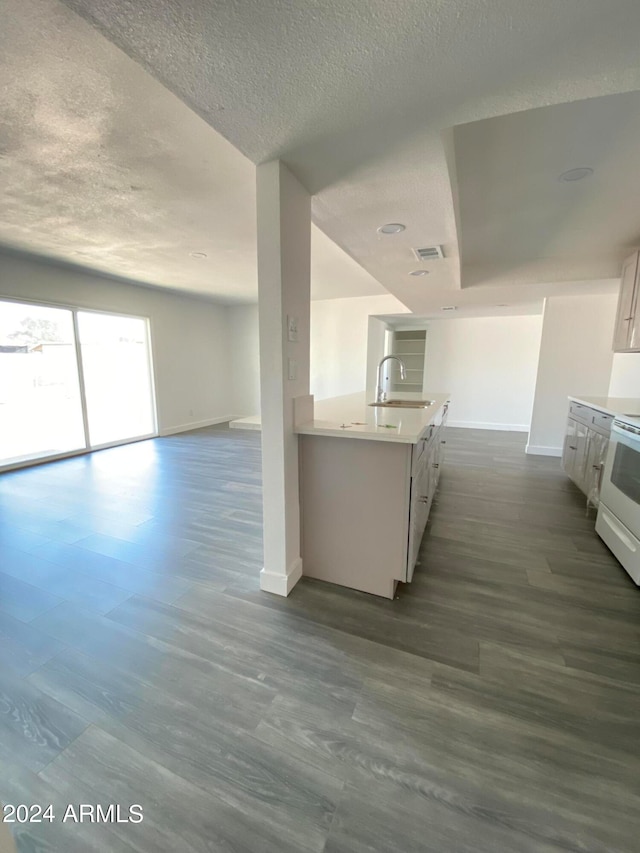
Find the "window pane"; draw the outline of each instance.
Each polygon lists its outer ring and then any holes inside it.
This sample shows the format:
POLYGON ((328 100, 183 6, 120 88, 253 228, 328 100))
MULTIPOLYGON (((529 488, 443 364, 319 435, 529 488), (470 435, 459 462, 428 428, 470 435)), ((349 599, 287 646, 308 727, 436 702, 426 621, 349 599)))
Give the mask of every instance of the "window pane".
POLYGON ((85 441, 74 338, 72 312, 67 310, 0 300, 0 466, 86 448, 85 441))
POLYGON ((152 386, 148 353, 147 322, 143 319, 88 312, 78 312, 78 324, 81 347, 90 441, 92 446, 148 435, 155 432, 152 386))

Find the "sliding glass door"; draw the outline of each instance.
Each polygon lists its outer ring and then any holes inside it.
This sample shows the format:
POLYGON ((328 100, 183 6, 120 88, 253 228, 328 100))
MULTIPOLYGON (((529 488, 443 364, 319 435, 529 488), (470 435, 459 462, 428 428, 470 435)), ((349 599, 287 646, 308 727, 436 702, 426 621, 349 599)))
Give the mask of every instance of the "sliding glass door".
POLYGON ((89 442, 92 447, 155 434, 154 406, 147 335, 147 323, 145 319, 99 313, 78 311, 78 323, 87 410, 89 442))
POLYGON ((5 301, 0 301, 0 465, 8 465, 84 449, 86 445, 72 311, 63 309, 5 301))
POLYGON ((141 318, 0 300, 0 468, 154 435, 156 431, 153 387, 147 319, 141 318))

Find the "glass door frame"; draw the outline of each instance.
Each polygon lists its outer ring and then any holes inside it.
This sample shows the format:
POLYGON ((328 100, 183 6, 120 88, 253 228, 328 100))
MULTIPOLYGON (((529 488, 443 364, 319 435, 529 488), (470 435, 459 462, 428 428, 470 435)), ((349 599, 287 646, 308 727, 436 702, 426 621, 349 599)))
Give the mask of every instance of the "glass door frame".
POLYGON ((47 455, 32 459, 0 465, 0 473, 32 466, 47 462, 83 455, 97 451, 159 437, 157 406, 155 366, 154 361, 150 317, 119 311, 100 309, 73 304, 10 296, 0 294, 0 302, 7 302, 68 310, 72 316, 75 352, 78 375, 85 448, 60 453, 47 455), (153 431, 147 434, 91 446, 89 438, 89 429, 87 403, 78 318, 78 312, 101 314, 144 321, 146 334, 146 355, 150 389, 153 431))

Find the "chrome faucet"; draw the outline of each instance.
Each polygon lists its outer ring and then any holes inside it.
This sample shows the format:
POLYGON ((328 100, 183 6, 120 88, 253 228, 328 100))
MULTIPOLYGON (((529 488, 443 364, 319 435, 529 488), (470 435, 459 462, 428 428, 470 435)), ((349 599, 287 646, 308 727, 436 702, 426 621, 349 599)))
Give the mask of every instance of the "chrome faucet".
POLYGON ((397 360, 400 365, 400 376, 403 381, 406 377, 406 370, 404 362, 397 355, 388 355, 383 357, 379 363, 377 371, 377 376, 376 403, 385 402, 387 397, 387 395, 382 386, 382 368, 385 362, 391 359, 397 360))

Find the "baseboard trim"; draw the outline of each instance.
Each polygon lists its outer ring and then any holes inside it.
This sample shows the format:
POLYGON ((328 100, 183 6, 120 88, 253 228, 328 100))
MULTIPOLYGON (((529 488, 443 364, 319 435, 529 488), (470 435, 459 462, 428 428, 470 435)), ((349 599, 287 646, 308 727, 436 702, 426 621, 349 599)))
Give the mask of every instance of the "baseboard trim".
POLYGON ((548 446, 539 446, 527 444, 525 450, 526 454, 533 455, 556 457, 562 457, 562 447, 548 446))
POLYGON ((218 424, 231 421, 234 416, 229 415, 210 419, 208 419, 161 429, 158 434, 161 436, 166 436, 218 424))
POLYGON ((511 424, 483 422, 458 421, 449 419, 447 422, 447 426, 458 428, 481 429, 489 430, 504 431, 529 432, 529 425, 517 424, 511 424))
POLYGON ((269 572, 264 568, 260 571, 260 587, 262 591, 267 592, 285 597, 289 594, 299 580, 302 575, 302 560, 299 556, 288 569, 286 575, 284 574, 269 572))

